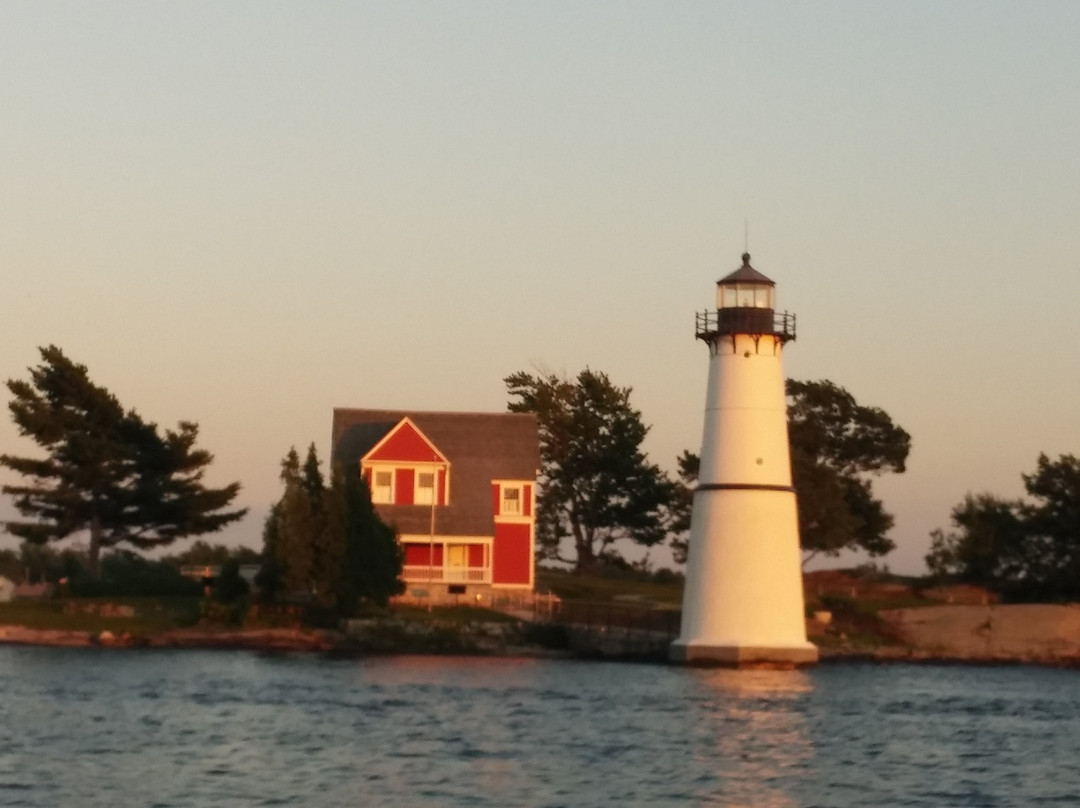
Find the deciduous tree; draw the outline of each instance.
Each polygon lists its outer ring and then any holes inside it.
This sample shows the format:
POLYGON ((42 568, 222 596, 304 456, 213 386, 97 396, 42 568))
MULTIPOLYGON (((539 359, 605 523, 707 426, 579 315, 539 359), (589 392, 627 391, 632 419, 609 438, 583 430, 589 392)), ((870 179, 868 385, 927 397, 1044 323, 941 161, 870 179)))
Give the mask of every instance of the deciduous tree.
POLYGON ((1022 517, 1023 505, 1020 501, 1006 500, 989 493, 968 494, 960 504, 953 508, 950 518, 954 529, 948 532, 938 529, 931 532, 931 548, 925 559, 928 569, 933 576, 996 589, 1010 588, 1022 579, 1026 565, 1025 556, 1026 532, 1022 517))
MULTIPOLYGON (((890 553, 896 546, 887 535, 893 524, 893 518, 873 494, 872 477, 887 472, 903 473, 910 448, 910 437, 883 409, 859 405, 849 392, 830 381, 787 381, 788 424, 793 484, 797 493, 800 536, 805 562, 818 555, 837 555, 844 550, 862 550, 875 557, 890 553)), ((678 460, 683 492, 678 509, 680 513, 679 527, 688 528, 692 489, 697 479, 698 456, 686 451, 678 460)), ((685 538, 677 533, 672 542, 677 560, 685 560, 685 538)))
POLYGON ((989 494, 969 495, 953 510, 951 519, 956 529, 948 533, 938 530, 932 532, 932 546, 925 560, 932 573, 993 588, 1019 599, 1058 600, 1080 598, 1080 460, 1072 455, 1061 455, 1055 461, 1040 453, 1034 473, 1022 475, 1028 499, 1016 501, 1005 500, 989 494))
POLYGON ((215 489, 204 484, 204 473, 214 457, 195 445, 199 430, 194 422, 181 421, 176 430, 159 431, 157 425, 145 421, 133 410, 125 410, 108 390, 91 382, 86 367, 73 362, 55 345, 40 349, 42 363, 30 370, 30 380, 9 380, 6 384, 13 397, 8 406, 21 435, 32 438, 44 451, 44 457, 0 456, 0 464, 24 476, 24 483, 3 486, 3 492, 13 496, 16 508, 26 520, 6 522, 7 531, 37 545, 60 540, 86 530, 89 536, 88 571, 96 576, 101 549, 125 544, 141 549, 167 545, 181 538, 212 533, 243 517, 247 509, 228 510, 240 488, 239 482, 215 489))

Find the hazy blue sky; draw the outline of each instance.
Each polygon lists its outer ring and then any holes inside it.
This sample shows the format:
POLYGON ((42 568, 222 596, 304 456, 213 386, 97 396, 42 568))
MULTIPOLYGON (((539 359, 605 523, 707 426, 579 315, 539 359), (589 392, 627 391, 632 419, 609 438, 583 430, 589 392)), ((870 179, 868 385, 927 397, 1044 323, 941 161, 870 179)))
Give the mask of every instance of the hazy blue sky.
MULTIPOLYGON (((677 453, 700 445, 708 351, 693 339, 693 312, 713 305, 715 280, 738 266, 747 220, 754 265, 778 282, 779 307, 798 313, 799 339, 786 353, 786 372, 796 378, 829 378, 889 413, 914 436, 909 471, 878 486, 896 520, 893 569, 920 570, 929 535, 968 490, 1017 495, 1039 452, 1078 454, 1080 243, 1080 2, 282 3, 278 2, 52 3, 0 3, 0 259, 4 292, 0 331, 0 379, 25 376, 41 344, 56 343, 123 401, 164 426, 193 418, 216 459, 212 482, 242 481, 250 516, 221 539, 258 546, 262 520, 278 493, 278 461, 292 444, 327 450, 333 406, 499 411, 506 405, 503 376, 523 368, 575 373, 587 364, 634 388, 634 401, 653 428, 646 446, 655 462, 672 469, 677 453)), ((0 425, 2 451, 30 452, 6 416, 0 425)))

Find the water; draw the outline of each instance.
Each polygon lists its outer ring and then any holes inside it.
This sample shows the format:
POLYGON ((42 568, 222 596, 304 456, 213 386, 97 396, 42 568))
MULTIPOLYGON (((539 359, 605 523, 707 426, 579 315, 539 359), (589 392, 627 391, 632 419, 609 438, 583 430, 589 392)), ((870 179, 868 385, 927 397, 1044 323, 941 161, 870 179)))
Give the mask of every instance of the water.
POLYGON ((1032 668, 824 666, 805 672, 704 671, 657 666, 537 660, 412 657, 334 660, 313 656, 271 656, 252 653, 0 647, 0 805, 9 806, 483 806, 927 806, 1080 806, 1080 672, 1032 668))

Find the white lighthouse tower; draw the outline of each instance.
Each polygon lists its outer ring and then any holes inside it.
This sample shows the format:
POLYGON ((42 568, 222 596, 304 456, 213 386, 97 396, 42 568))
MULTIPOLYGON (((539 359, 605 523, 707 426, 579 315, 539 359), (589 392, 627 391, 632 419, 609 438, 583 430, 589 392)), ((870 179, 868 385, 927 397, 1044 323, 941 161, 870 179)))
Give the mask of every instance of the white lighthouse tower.
POLYGON ((775 283, 752 267, 747 253, 740 268, 717 282, 717 309, 696 314, 696 337, 708 344, 710 361, 698 486, 694 494, 680 637, 671 645, 671 660, 693 664, 752 665, 768 664, 795 665, 817 662, 817 648, 806 640, 796 496, 792 486, 782 354, 785 344, 795 337, 795 315, 775 312, 775 283))

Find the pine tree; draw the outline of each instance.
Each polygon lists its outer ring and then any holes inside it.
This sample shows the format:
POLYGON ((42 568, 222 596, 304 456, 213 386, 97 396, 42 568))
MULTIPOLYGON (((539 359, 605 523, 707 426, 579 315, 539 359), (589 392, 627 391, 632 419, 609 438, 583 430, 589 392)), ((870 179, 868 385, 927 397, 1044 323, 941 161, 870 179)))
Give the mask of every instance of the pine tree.
POLYGON ((360 601, 364 600, 383 607, 391 597, 404 591, 404 585, 401 579, 403 561, 395 530, 384 523, 375 510, 367 484, 358 474, 347 473, 336 467, 333 481, 344 504, 345 524, 345 580, 342 586, 342 613, 353 614, 360 601))
POLYGON ((311 575, 313 564, 313 544, 311 538, 314 527, 314 509, 301 477, 299 459, 295 449, 291 449, 282 463, 281 477, 285 490, 273 513, 274 556, 280 568, 282 588, 287 595, 309 594, 311 589, 311 575))
POLYGON ((13 397, 8 406, 21 435, 31 438, 46 451, 44 459, 0 455, 0 463, 27 479, 22 485, 3 485, 2 492, 13 496, 16 509, 27 521, 6 521, 6 531, 36 545, 61 540, 85 530, 89 533, 88 572, 97 576, 101 549, 126 544, 142 549, 168 545, 177 539, 214 532, 244 516, 246 509, 226 510, 240 490, 239 482, 217 489, 204 486, 203 477, 213 455, 196 447, 198 425, 186 421, 161 435, 156 425, 145 421, 133 410, 126 411, 108 390, 91 382, 86 367, 72 362, 55 345, 39 349, 43 362, 30 370, 30 381, 10 380, 6 384, 13 397))
POLYGON ((629 541, 648 548, 664 541, 671 527, 677 487, 659 467, 649 461, 641 446, 649 430, 641 415, 630 403, 631 387, 617 388, 605 374, 586 369, 573 380, 553 374, 538 376, 520 372, 504 378, 511 400, 507 408, 512 412, 536 412, 539 424, 541 467, 536 529, 539 557, 574 562, 578 571, 590 570, 615 554, 614 544, 629 541), (561 555, 565 538, 572 542, 574 553, 572 559, 561 555))
POLYGON ((311 556, 310 590, 315 602, 326 609, 337 605, 344 571, 343 566, 345 555, 345 527, 346 515, 340 498, 332 488, 328 489, 321 471, 315 445, 310 444, 303 468, 303 486, 308 497, 312 518, 310 530, 311 556))
POLYGON ((311 446, 302 466, 294 448, 282 463, 281 477, 285 487, 281 500, 273 506, 264 528, 263 566, 257 582, 267 598, 272 600, 280 590, 291 596, 308 599, 325 608, 334 608, 342 615, 355 614, 361 600, 384 605, 391 596, 404 590, 400 580, 402 562, 395 532, 378 518, 365 483, 356 474, 348 474, 336 466, 328 488, 321 472, 315 447, 311 446))

